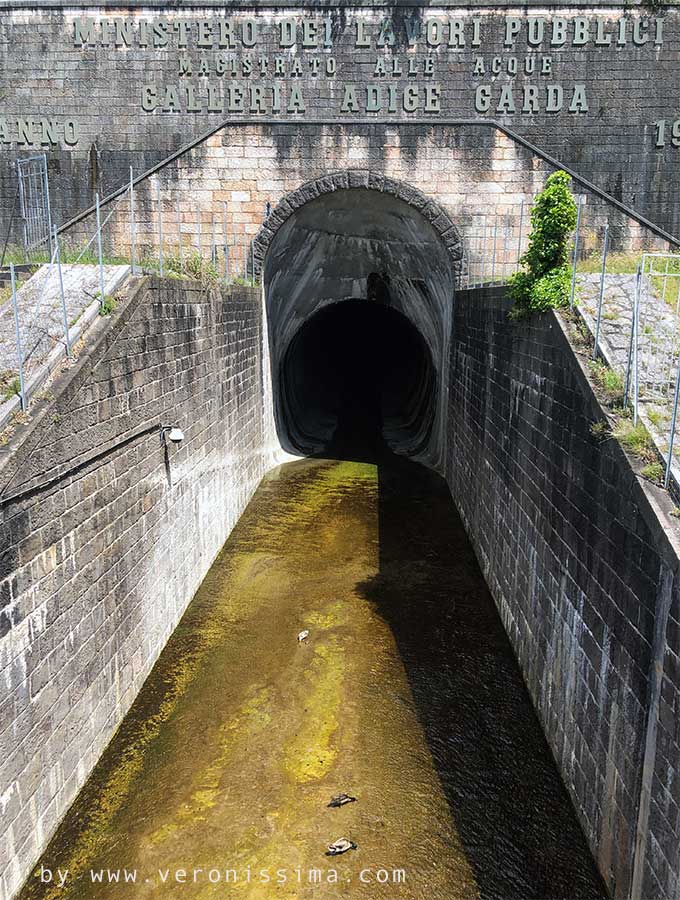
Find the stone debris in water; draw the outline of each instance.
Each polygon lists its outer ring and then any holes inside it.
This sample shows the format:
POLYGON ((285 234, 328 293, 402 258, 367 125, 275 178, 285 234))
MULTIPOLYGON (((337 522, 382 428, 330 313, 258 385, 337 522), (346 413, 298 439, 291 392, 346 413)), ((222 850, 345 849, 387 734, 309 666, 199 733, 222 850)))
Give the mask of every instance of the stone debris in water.
POLYGON ((299 643, 306 643, 308 639, 310 634, 309 630, 303 630, 299 632, 297 639, 299 643))
POLYGON ((345 838, 341 838, 330 844, 325 855, 332 856, 339 855, 344 853, 351 849, 354 850, 358 848, 356 843, 345 838))
POLYGON ((328 805, 329 808, 337 808, 349 803, 356 802, 357 798, 348 794, 343 792, 339 794, 332 797, 328 805))

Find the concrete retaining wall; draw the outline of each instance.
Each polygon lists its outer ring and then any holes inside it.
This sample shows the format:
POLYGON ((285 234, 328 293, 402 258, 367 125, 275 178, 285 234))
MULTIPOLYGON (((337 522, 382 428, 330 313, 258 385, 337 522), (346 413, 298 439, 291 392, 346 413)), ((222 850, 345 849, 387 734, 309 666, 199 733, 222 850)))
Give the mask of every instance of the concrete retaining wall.
POLYGON ((4 451, 0 476, 0 669, 2 696, 0 703, 0 897, 9 897, 19 886, 102 752, 261 478, 278 457, 269 393, 268 354, 259 292, 238 288, 223 296, 186 282, 141 282, 109 327, 102 321, 95 347, 52 388, 57 399, 43 405, 4 451), (186 440, 169 448, 167 463, 159 437, 160 423, 181 425, 186 440))
POLYGON ((676 895, 680 870, 678 679, 679 622, 677 526, 667 513, 673 508, 664 492, 644 488, 616 441, 598 442, 589 427, 603 415, 558 319, 552 314, 513 324, 507 319, 508 303, 499 292, 474 292, 458 295, 450 383, 448 480, 518 658, 549 742, 608 887, 614 897, 668 898, 676 895))

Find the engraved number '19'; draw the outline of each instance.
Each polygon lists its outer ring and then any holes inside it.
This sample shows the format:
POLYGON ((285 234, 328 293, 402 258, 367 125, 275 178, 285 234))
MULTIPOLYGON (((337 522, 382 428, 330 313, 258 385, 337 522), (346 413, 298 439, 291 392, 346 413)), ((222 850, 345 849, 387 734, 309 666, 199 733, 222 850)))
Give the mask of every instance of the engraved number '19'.
POLYGON ((665 147, 668 141, 674 147, 680 147, 680 118, 671 123, 665 120, 660 120, 654 123, 656 134, 656 140, 655 147, 661 148, 665 147))

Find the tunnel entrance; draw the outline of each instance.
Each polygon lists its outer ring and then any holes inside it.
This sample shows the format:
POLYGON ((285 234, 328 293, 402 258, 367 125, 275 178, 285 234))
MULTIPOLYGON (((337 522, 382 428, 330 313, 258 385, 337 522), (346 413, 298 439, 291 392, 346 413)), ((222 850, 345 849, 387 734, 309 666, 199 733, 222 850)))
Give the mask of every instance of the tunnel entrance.
POLYGON ((287 421, 299 452, 312 456, 322 444, 322 453, 328 457, 365 460, 379 459, 391 445, 413 456, 426 447, 433 424, 436 378, 430 352, 421 335, 403 314, 377 302, 354 299, 325 307, 306 321, 293 338, 283 359, 281 379, 282 400, 287 421))
MULTIPOLYGON (((454 297, 454 260, 448 245, 422 210, 428 201, 421 197, 419 208, 385 190, 362 188, 334 189, 302 204, 287 218, 269 242, 263 269, 276 424, 282 447, 297 455, 324 455, 360 459, 371 458, 383 448, 408 456, 441 471, 445 454, 446 395, 454 297)), ((395 184, 394 189, 412 197, 413 189, 395 184)))

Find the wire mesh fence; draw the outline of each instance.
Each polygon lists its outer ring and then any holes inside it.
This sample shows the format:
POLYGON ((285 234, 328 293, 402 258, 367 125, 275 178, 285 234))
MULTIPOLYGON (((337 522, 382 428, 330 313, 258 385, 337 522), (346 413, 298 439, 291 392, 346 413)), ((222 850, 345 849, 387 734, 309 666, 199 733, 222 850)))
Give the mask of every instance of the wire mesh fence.
MULTIPOLYGON (((49 262, 39 268, 24 284, 20 284, 14 264, 9 264, 9 281, 7 301, 0 305, 0 409, 16 395, 23 412, 27 409, 30 396, 41 386, 60 360, 72 358, 74 346, 87 326, 106 308, 101 304, 98 286, 98 267, 91 265, 62 265, 59 244, 55 234, 53 238, 53 252, 49 262)), ((104 269, 105 297, 113 294, 130 267, 106 265, 104 269)))
POLYGON ((238 229, 228 214, 228 203, 225 199, 207 210, 198 202, 193 206, 188 200, 186 191, 168 189, 158 178, 150 191, 145 191, 142 197, 131 172, 128 187, 112 202, 104 206, 96 195, 93 230, 79 242, 82 230, 64 236, 68 243, 67 259, 77 261, 96 261, 100 268, 108 261, 112 263, 129 263, 133 273, 156 272, 163 276, 185 274, 192 275, 207 274, 228 284, 238 281, 255 284, 259 276, 255 256, 255 235, 271 213, 271 202, 263 203, 260 220, 238 229))
POLYGON ((572 290, 571 302, 591 332, 593 339, 592 359, 603 360, 612 370, 611 383, 620 397, 621 411, 629 411, 633 428, 644 426, 663 462, 650 464, 649 471, 668 488, 673 480, 675 492, 680 492, 680 471, 673 473, 678 464, 676 430, 680 384, 680 254, 677 248, 649 233, 635 250, 625 250, 612 241, 611 228, 606 224, 594 242, 590 240, 587 249, 579 248, 588 221, 583 209, 574 239, 572 290))
POLYGON ((525 200, 522 200, 507 212, 475 216, 465 230, 465 242, 460 274, 458 280, 458 289, 470 289, 484 285, 506 283, 511 275, 520 268, 522 256, 527 246, 529 231, 529 208, 525 200))
MULTIPOLYGON (((130 173, 129 185, 114 198, 102 203, 97 195, 92 215, 73 229, 53 234, 42 255, 45 271, 28 309, 20 310, 13 272, 13 297, 17 390, 24 408, 27 402, 24 386, 46 346, 61 344, 67 357, 71 351, 70 336, 75 314, 64 286, 74 268, 90 267, 89 299, 105 305, 110 289, 112 267, 128 267, 134 273, 156 272, 162 276, 209 277, 211 283, 255 285, 262 278, 256 252, 257 234, 271 216, 272 203, 268 200, 239 220, 224 198, 211 203, 208 209, 198 198, 192 204, 190 191, 173 188, 172 182, 153 175, 142 188, 130 173)), ((590 204, 585 195, 577 196, 577 222, 572 244, 570 306, 576 307, 593 336, 593 358, 603 357, 622 380, 624 402, 629 402, 635 423, 642 412, 645 423, 653 419, 655 436, 666 458, 666 480, 670 479, 675 441, 680 367, 680 256, 675 249, 619 212, 590 204)), ((492 210, 472 211, 458 222, 463 239, 463 254, 457 280, 457 290, 505 284, 521 267, 530 236, 532 197, 523 197, 492 210)))

